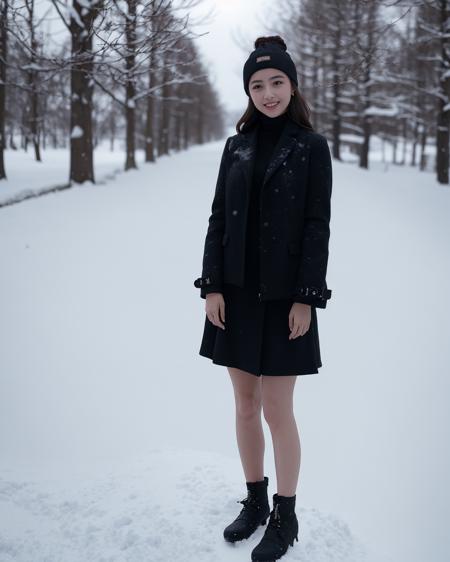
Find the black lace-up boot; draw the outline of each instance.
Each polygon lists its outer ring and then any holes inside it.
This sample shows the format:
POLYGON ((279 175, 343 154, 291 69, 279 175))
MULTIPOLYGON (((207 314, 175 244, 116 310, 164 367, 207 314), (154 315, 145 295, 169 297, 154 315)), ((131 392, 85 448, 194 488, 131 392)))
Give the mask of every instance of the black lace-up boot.
POLYGON ((295 512, 295 504, 296 496, 280 496, 274 493, 273 498, 274 509, 271 511, 269 522, 260 543, 253 549, 251 556, 252 562, 272 562, 282 557, 286 552, 289 545, 294 546, 294 539, 298 540, 298 521, 295 512))
POLYGON ((264 477, 264 480, 255 482, 246 482, 248 494, 246 498, 242 500, 238 500, 237 503, 242 503, 244 506, 238 516, 230 525, 226 527, 223 534, 226 541, 233 542, 248 538, 257 529, 259 525, 265 525, 266 521, 270 514, 270 507, 267 494, 268 482, 268 477, 264 477))

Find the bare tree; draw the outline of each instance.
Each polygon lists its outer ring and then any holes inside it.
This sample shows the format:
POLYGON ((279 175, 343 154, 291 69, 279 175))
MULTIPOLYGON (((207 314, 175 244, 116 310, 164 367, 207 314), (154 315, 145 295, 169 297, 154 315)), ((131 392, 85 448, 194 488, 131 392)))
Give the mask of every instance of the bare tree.
POLYGON ((437 179, 439 183, 448 184, 449 180, 448 168, 449 164, 449 133, 450 111, 450 28, 448 24, 450 13, 450 6, 448 0, 427 1, 424 11, 430 17, 422 21, 422 25, 436 45, 436 61, 435 66, 437 83, 436 94, 437 99, 436 162, 437 179))
POLYGON ((36 29, 34 11, 35 5, 34 0, 25 0, 24 6, 26 10, 25 21, 27 29, 27 36, 29 43, 26 49, 28 63, 25 67, 26 77, 26 81, 28 89, 28 98, 26 122, 29 133, 26 138, 31 137, 35 153, 35 159, 41 162, 40 147, 40 127, 41 119, 39 113, 39 85, 37 68, 38 62, 38 44, 36 36, 36 29))
POLYGON ((101 14, 103 7, 103 0, 91 0, 88 4, 81 0, 73 0, 73 4, 69 12, 69 23, 61 11, 64 6, 60 0, 51 0, 70 33, 72 46, 70 66, 71 70, 70 153, 70 169, 69 176, 70 180, 79 183, 90 181, 94 182, 93 147, 92 134, 93 72, 95 54, 93 50, 93 28, 96 18, 101 14))
MULTIPOLYGON (((144 142, 147 161, 152 161, 155 146, 159 156, 169 152, 173 102, 181 102, 176 92, 176 87, 185 84, 200 83, 207 87, 207 72, 203 71, 197 75, 191 72, 195 57, 188 58, 187 53, 192 52, 196 58, 197 52, 185 49, 194 32, 188 27, 188 16, 181 18, 175 16, 175 10, 171 1, 165 0, 111 0, 108 6, 109 18, 97 32, 98 43, 102 45, 102 58, 98 63, 94 80, 101 89, 115 100, 116 104, 123 107, 126 121, 126 155, 125 170, 136 166, 135 156, 137 130, 135 118, 136 110, 141 101, 145 102, 146 123, 141 136, 144 142), (155 114, 155 99, 159 105, 159 135, 155 142, 154 128, 155 114)), ((184 0, 176 9, 187 8, 193 4, 192 0, 184 0)), ((182 101, 188 105, 189 100, 182 101)))

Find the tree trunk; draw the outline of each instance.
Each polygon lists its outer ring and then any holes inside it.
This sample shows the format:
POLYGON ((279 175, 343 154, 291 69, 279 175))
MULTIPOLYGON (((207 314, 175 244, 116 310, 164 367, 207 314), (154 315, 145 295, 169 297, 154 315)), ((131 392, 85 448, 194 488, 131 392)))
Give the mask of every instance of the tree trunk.
POLYGON ((125 170, 137 168, 135 160, 135 96, 136 92, 135 79, 135 60, 136 38, 136 0, 127 0, 128 11, 125 28, 127 48, 126 63, 126 107, 125 111, 126 121, 126 157, 125 170))
POLYGON ((95 15, 94 9, 88 9, 77 0, 73 0, 73 9, 78 15, 77 19, 71 18, 70 25, 72 44, 71 91, 71 116, 70 121, 71 125, 70 144, 70 180, 79 183, 90 181, 95 183, 93 161, 92 124, 92 107, 93 83, 91 76, 93 69, 93 56, 92 49, 93 45, 91 28, 95 15), (76 22, 81 21, 82 27, 76 22))
MULTIPOLYGON (((150 93, 147 97, 146 112, 145 135, 145 162, 155 162, 154 147, 154 120, 155 104, 153 95, 150 93)), ((156 26, 154 22, 155 16, 155 8, 153 2, 150 10, 152 10, 150 22, 150 31, 152 44, 150 49, 148 67, 148 88, 150 89, 154 84, 154 77, 155 75, 153 70, 154 66, 155 56, 156 26)))
POLYGON ((109 120, 110 126, 109 128, 110 132, 110 149, 111 153, 114 149, 114 146, 116 130, 116 122, 115 117, 114 102, 111 102, 111 108, 109 116, 109 120))
POLYGON ((7 178, 4 162, 4 152, 6 148, 5 121, 6 114, 5 112, 6 90, 6 72, 7 50, 7 22, 8 0, 0 0, 0 81, 0 180, 7 178))
POLYGON ((440 93, 438 100, 436 146, 436 158, 437 178, 439 183, 448 185, 449 181, 448 167, 449 169, 449 128, 450 106, 450 78, 448 75, 448 70, 450 63, 450 43, 447 37, 447 30, 446 23, 448 16, 448 0, 440 0, 440 29, 441 37, 440 41, 441 51, 441 64, 439 70, 439 87, 440 93))
POLYGON ((370 137, 371 135, 371 116, 366 113, 371 103, 371 78, 372 56, 374 43, 373 39, 375 23, 376 8, 377 6, 375 0, 371 0, 368 12, 368 23, 367 46, 365 51, 366 55, 365 68, 365 74, 363 84, 363 90, 364 94, 363 101, 363 111, 362 122, 363 142, 361 147, 359 166, 368 170, 369 164, 370 137))
POLYGON ((30 44, 29 67, 27 73, 27 79, 29 102, 29 110, 27 127, 34 147, 35 157, 36 161, 41 161, 39 142, 39 125, 38 104, 38 86, 37 82, 38 76, 35 69, 37 58, 37 42, 35 37, 34 18, 34 0, 27 3, 28 15, 27 21, 29 30, 30 44))
POLYGON ((415 166, 416 164, 416 160, 417 148, 419 137, 419 124, 417 118, 415 120, 413 132, 412 149, 410 164, 411 166, 415 166))
MULTIPOLYGON (((164 62, 163 71, 163 82, 161 104, 161 120, 160 137, 158 145, 158 156, 169 154, 168 136, 169 132, 169 107, 170 101, 167 99, 170 94, 170 87, 167 83, 169 79, 169 67, 170 61, 166 59, 164 62)), ((167 58, 169 53, 164 53, 167 58)))
POLYGON ((420 143, 421 141, 420 164, 420 171, 425 171, 426 169, 427 162, 426 149, 426 141, 427 139, 426 128, 424 125, 421 132, 421 136, 420 143))
POLYGON ((332 146, 332 157, 340 160, 340 139, 341 129, 340 106, 340 97, 339 70, 338 60, 340 49, 340 27, 339 24, 335 37, 335 48, 333 49, 332 62, 333 90, 333 112, 332 135, 333 139, 332 146))

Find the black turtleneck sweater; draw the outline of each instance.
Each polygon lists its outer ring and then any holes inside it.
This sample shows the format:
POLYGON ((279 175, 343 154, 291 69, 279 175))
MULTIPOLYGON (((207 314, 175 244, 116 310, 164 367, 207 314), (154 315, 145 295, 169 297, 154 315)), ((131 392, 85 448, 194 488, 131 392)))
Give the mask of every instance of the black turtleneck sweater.
POLYGON ((254 163, 252 184, 248 212, 246 244, 246 285, 259 286, 259 270, 260 201, 262 184, 268 164, 271 158, 274 149, 288 119, 287 112, 275 117, 266 116, 260 111, 256 110, 258 115, 257 128, 257 136, 256 151, 254 163))

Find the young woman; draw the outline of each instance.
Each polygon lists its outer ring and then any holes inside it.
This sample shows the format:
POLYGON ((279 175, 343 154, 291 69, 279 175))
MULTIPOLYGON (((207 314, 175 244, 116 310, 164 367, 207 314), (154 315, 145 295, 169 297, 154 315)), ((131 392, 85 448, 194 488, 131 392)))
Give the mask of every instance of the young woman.
POLYGON ((248 107, 236 126, 237 134, 227 139, 223 153, 204 248, 202 276, 193 282, 206 302, 205 326, 199 354, 227 367, 233 384, 236 407, 236 434, 247 487, 247 497, 240 501, 244 506, 238 516, 224 531, 224 539, 233 542, 247 538, 269 519, 264 535, 252 552, 252 561, 277 561, 298 538, 298 522, 295 511, 296 492, 300 463, 300 441, 293 410, 293 393, 297 376, 317 373, 321 363, 316 307, 325 308, 331 293, 326 284, 332 178, 330 151, 325 137, 313 131, 309 118, 309 109, 298 89, 296 68, 281 37, 259 37, 243 68, 244 89, 249 97, 248 107), (272 436, 277 478, 277 492, 273 496, 273 509, 268 505, 268 480, 263 467, 265 445, 261 417, 262 408, 272 436))

